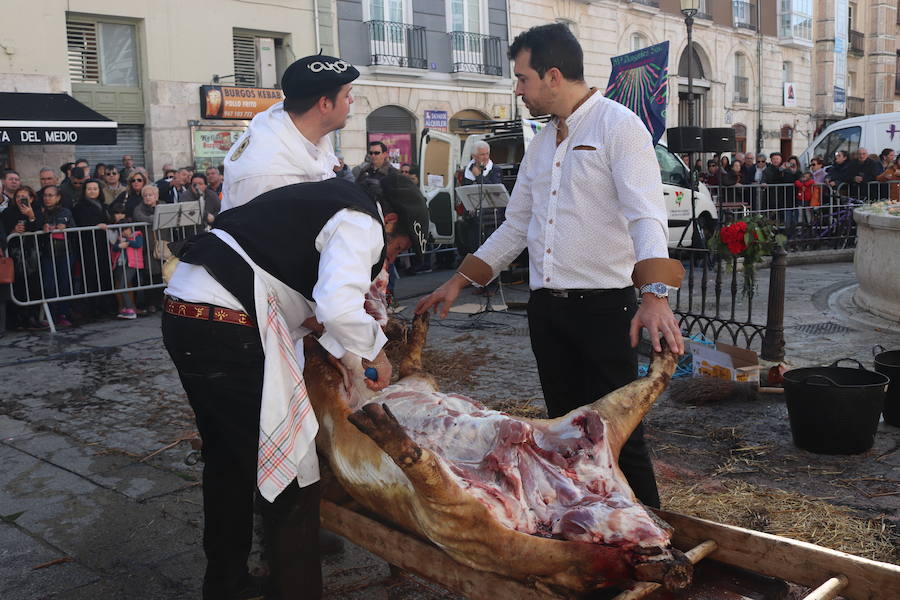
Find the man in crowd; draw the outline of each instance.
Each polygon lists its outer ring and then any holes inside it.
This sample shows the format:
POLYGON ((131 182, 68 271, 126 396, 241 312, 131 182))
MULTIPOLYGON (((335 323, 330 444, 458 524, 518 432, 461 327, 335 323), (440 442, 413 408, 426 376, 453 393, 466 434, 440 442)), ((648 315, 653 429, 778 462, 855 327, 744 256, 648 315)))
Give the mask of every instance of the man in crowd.
POLYGON ((88 179, 88 175, 83 166, 76 166, 71 169, 68 181, 61 184, 59 189, 62 199, 61 203, 63 207, 70 209, 81 199, 83 192, 84 182, 88 179))
POLYGON ((477 141, 474 145, 471 159, 466 167, 464 172, 462 185, 485 184, 499 184, 502 180, 502 172, 500 167, 494 164, 490 157, 490 147, 488 143, 484 141, 477 141))
POLYGON ((336 177, 341 178, 353 183, 355 180, 349 167, 345 162, 343 156, 337 154, 337 163, 333 169, 336 177))
POLYGON ((314 441, 316 429, 315 416, 310 410, 282 445, 272 440, 274 422, 306 401, 297 364, 303 364, 301 339, 313 330, 325 330, 318 342, 354 374, 371 365, 377 369, 377 379, 352 382, 378 391, 389 384, 392 370, 383 350, 386 339, 377 322, 363 309, 364 296, 385 263, 410 248, 421 253, 420 231, 427 227, 427 211, 420 195, 394 194, 382 220, 375 202, 359 187, 336 177, 327 180, 279 187, 220 214, 215 229, 184 248, 168 287, 162 335, 195 413, 203 445, 204 539, 207 567, 203 585, 203 598, 234 598, 249 585, 246 564, 250 543, 254 491, 259 490, 270 573, 266 597, 320 599, 322 590, 319 539, 319 473, 314 441), (290 445, 294 451, 279 452, 290 445))
POLYGON ((338 162, 328 133, 345 127, 353 99, 351 94, 352 82, 360 75, 357 69, 342 59, 323 55, 313 55, 297 60, 286 69, 282 79, 282 90, 286 99, 254 117, 250 125, 229 151, 226 157, 222 204, 222 212, 244 203, 269 190, 294 183, 324 180, 335 177, 333 166, 338 162))
POLYGON ((40 189, 50 185, 58 186, 58 178, 55 173, 55 170, 49 167, 43 167, 39 172, 39 177, 40 189))
POLYGON ((836 188, 842 184, 846 183, 853 179, 849 175, 849 162, 847 152, 842 150, 835 151, 834 161, 828 171, 826 177, 826 182, 831 188, 836 188))
POLYGON ((171 180, 177 170, 173 167, 175 166, 170 163, 165 163, 162 168, 162 177, 154 183, 162 192, 162 186, 166 185, 171 180))
POLYGON ((847 168, 846 181, 850 183, 849 190, 850 195, 856 198, 864 199, 868 198, 870 184, 875 181, 877 177, 883 170, 880 160, 870 155, 866 148, 860 147, 856 153, 856 158, 850 161, 847 168))
POLYGON ((220 170, 221 167, 211 166, 204 170, 208 184, 208 186, 217 196, 221 201, 222 195, 222 185, 223 181, 222 174, 220 170))
POLYGON ((189 170, 185 168, 180 168, 175 174, 166 190, 160 190, 162 194, 160 198, 162 202, 172 204, 177 203, 182 195, 188 190, 188 186, 190 182, 191 174, 189 170))
POLYGON ((118 169, 111 165, 107 167, 103 180, 103 195, 104 203, 107 207, 111 206, 117 197, 122 193, 126 191, 126 186, 122 184, 118 169))
POLYGON ((0 210, 5 210, 14 200, 15 194, 21 185, 21 180, 17 171, 8 168, 7 170, 3 171, 2 182, 2 199, 0 199, 0 210))
POLYGON ((132 155, 125 154, 127 155, 123 155, 122 160, 123 165, 120 171, 121 176, 123 180, 127 181, 135 169, 135 162, 132 155))
POLYGON ((369 164, 364 168, 360 172, 356 179, 356 183, 364 187, 374 197, 380 200, 382 196, 381 181, 390 174, 398 174, 398 171, 389 161, 387 145, 380 141, 371 141, 368 146, 368 150, 369 164))
MULTIPOLYGON (((517 36, 508 50, 517 82, 515 92, 533 115, 551 114, 555 117, 535 136, 524 157, 506 213, 506 220, 473 255, 467 256, 451 279, 417 304, 417 314, 433 308, 444 317, 462 289, 469 284, 485 286, 527 246, 529 250, 531 296, 528 305, 530 335, 549 417, 560 416, 634 380, 638 373, 636 347, 641 328, 646 326, 653 349, 660 350, 660 334, 673 352, 683 353, 682 335, 668 303, 668 286, 680 286, 684 270, 679 262, 668 258, 666 209, 653 144, 647 128, 633 112, 586 85, 583 76, 583 54, 580 45, 566 25, 554 24, 535 27, 517 36), (643 296, 637 309, 635 286, 643 296)), ((654 474, 639 425, 622 449, 619 464, 639 500, 650 506, 660 506, 654 474)))
POLYGON ((220 201, 217 193, 212 190, 208 185, 206 177, 203 173, 195 173, 192 178, 189 187, 183 192, 179 198, 179 202, 196 201, 200 203, 202 216, 201 221, 202 224, 212 224, 220 210, 220 201))
POLYGON ((747 152, 744 156, 743 164, 741 172, 742 181, 745 185, 753 182, 756 165, 755 164, 756 156, 751 152, 747 152))

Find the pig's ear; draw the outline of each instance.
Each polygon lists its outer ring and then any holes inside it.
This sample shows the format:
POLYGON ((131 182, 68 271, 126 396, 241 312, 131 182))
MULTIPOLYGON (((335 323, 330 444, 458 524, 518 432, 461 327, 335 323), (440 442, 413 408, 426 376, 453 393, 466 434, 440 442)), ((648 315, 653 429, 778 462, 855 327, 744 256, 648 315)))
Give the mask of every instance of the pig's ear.
POLYGON ((677 363, 676 355, 665 349, 660 353, 654 353, 647 376, 637 380, 626 386, 614 391, 593 403, 590 408, 598 413, 607 425, 607 433, 614 455, 617 459, 622 446, 652 406, 656 399, 665 389, 677 363))

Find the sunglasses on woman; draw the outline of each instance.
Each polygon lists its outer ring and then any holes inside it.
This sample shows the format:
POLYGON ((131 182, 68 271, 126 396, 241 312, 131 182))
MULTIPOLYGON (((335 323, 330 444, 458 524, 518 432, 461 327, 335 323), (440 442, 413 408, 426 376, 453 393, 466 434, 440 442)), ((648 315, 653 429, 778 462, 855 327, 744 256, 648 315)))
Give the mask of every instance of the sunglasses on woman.
POLYGON ((145 181, 141 178, 134 178, 129 180, 131 182, 143 182, 145 181))

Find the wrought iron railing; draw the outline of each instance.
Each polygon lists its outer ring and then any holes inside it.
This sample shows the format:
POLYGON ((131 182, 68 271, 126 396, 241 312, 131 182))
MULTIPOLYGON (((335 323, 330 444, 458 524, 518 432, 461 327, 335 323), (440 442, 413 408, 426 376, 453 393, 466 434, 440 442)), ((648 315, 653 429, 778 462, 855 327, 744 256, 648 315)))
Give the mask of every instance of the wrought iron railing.
POLYGON ((733 101, 737 103, 747 103, 749 100, 749 78, 742 76, 734 76, 734 90, 733 101))
POLYGON ((848 116, 860 116, 865 114, 865 99, 859 97, 847 96, 846 112, 848 116))
POLYGON ((850 29, 849 32, 850 52, 859 55, 865 55, 865 37, 864 33, 850 29))
POLYGON ((733 8, 733 26, 737 28, 741 28, 757 30, 756 8, 755 4, 742 0, 733 0, 732 4, 733 8))
POLYGON ((425 41, 425 27, 396 22, 372 20, 367 22, 370 56, 369 65, 379 65, 423 69, 427 69, 427 57, 425 41))
POLYGON ((462 72, 498 76, 502 76, 501 41, 499 37, 467 32, 455 31, 449 33, 451 53, 451 72, 456 73, 462 72))

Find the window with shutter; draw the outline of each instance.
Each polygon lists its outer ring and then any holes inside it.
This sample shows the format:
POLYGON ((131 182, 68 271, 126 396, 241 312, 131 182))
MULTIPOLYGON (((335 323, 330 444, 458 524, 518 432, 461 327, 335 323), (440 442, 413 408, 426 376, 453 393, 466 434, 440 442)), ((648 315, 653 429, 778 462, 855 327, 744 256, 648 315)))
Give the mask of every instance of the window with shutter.
POLYGON ((256 68, 256 51, 255 36, 243 34, 233 33, 234 73, 235 86, 257 87, 256 68))
POLYGON ((97 28, 97 24, 93 22, 67 20, 67 40, 69 73, 73 82, 90 83, 100 84, 100 73, 97 28))

